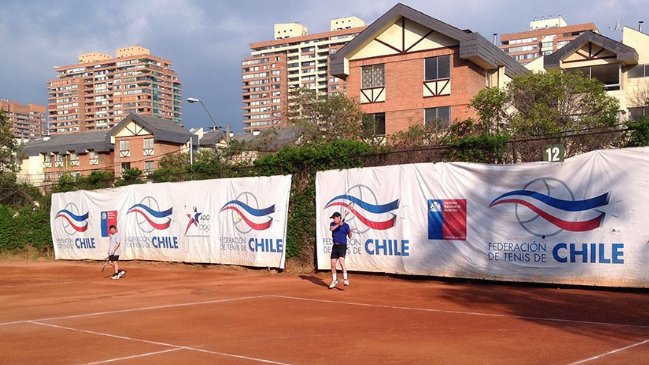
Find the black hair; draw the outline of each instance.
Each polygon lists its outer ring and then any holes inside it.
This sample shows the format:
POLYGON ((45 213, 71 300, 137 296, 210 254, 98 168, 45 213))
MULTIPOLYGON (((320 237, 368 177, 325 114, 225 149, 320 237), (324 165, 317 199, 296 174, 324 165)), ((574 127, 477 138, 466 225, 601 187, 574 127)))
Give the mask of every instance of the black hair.
POLYGON ((115 228, 116 229, 117 229, 115 225, 110 225, 109 229, 115 228))

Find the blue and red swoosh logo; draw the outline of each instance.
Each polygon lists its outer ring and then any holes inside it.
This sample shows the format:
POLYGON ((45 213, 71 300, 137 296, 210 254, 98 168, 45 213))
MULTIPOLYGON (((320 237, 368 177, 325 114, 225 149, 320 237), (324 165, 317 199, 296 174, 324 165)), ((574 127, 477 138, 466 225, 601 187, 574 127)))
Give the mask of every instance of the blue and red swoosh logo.
POLYGON ((352 195, 344 194, 333 198, 325 205, 325 209, 330 207, 337 206, 345 208, 360 220, 363 224, 372 229, 379 230, 385 230, 394 227, 396 220, 396 215, 390 212, 398 208, 399 206, 399 198, 393 201, 385 204, 373 204, 360 199, 352 195), (379 220, 378 218, 370 218, 363 211, 378 215, 388 213, 391 215, 388 219, 379 220))
POLYGON ((255 230, 266 230, 271 226, 273 218, 268 216, 268 219, 260 222, 258 218, 267 216, 275 212, 275 205, 272 205, 266 208, 254 208, 239 200, 233 200, 226 203, 220 210, 220 212, 231 210, 237 213, 245 222, 249 227, 255 230))
POLYGON ((173 208, 163 211, 159 211, 152 208, 144 204, 140 203, 136 204, 129 208, 127 214, 134 213, 141 215, 152 227, 158 230, 166 230, 170 225, 172 219, 168 217, 173 213, 173 208))
POLYGON ((609 204, 609 193, 605 193, 595 197, 587 199, 574 201, 558 199, 535 191, 525 190, 515 190, 501 195, 491 202, 490 207, 502 204, 519 204, 529 209, 552 224, 564 230, 575 232, 580 232, 592 230, 598 228, 602 223, 606 213, 596 209, 609 204), (577 220, 567 218, 574 213, 580 213, 593 216, 588 219, 577 220))
POLYGON ((78 232, 85 232, 89 226, 87 221, 89 216, 89 211, 82 215, 78 215, 66 209, 62 209, 56 214, 55 218, 61 218, 67 221, 74 230, 78 232))

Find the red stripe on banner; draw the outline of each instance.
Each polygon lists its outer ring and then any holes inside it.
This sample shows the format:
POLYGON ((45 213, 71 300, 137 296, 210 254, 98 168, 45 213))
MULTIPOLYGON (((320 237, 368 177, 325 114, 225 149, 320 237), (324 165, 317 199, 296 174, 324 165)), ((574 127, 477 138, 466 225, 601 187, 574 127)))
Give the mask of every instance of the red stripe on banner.
POLYGON ((270 218, 267 222, 261 223, 256 223, 247 218, 237 207, 233 206, 229 206, 224 208, 220 211, 227 210, 233 210, 238 213, 241 218, 245 221, 247 225, 256 230, 264 230, 269 228, 272 222, 272 218, 270 218))
POLYGON ((83 226, 78 226, 74 224, 72 220, 70 220, 70 218, 65 215, 60 214, 55 217, 56 218, 63 218, 68 221, 71 226, 77 231, 80 232, 84 232, 86 231, 88 226, 87 223, 83 226))
POLYGON ((128 210, 128 214, 134 212, 138 213, 143 216, 152 227, 159 230, 163 230, 167 229, 170 225, 171 220, 170 219, 166 222, 161 224, 152 221, 146 213, 138 209, 133 209, 129 211, 128 210))
POLYGON ((395 225, 396 215, 393 214, 393 217, 385 221, 374 221, 370 220, 362 215, 352 207, 348 204, 343 202, 335 202, 328 205, 328 206, 341 206, 349 209, 355 216, 359 218, 363 224, 370 228, 378 230, 383 230, 391 228, 395 225))
POLYGON ((573 222, 563 220, 544 211, 527 201, 518 199, 505 199, 493 204, 494 205, 498 205, 504 203, 517 203, 527 207, 551 223, 562 229, 570 231, 577 232, 592 230, 598 228, 600 225, 605 213, 602 213, 598 216, 590 220, 573 222))

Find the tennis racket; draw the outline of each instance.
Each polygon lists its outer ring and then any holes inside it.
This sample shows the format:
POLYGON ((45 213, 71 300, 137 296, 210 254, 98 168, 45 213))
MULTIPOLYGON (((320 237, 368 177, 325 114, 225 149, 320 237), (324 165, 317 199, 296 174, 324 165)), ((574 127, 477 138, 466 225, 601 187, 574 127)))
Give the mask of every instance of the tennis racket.
POLYGON ((344 214, 342 218, 343 222, 345 220, 349 213, 353 210, 354 204, 355 203, 350 203, 345 209, 344 214))
POLYGON ((107 257, 104 262, 101 272, 104 272, 106 266, 109 261, 109 258, 107 257))

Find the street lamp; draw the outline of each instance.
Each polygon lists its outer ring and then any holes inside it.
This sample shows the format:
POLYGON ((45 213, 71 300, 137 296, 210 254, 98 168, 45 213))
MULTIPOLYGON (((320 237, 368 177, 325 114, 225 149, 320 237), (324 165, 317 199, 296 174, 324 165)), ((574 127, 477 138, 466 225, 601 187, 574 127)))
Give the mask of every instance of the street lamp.
MULTIPOLYGON (((200 99, 191 97, 189 97, 185 100, 191 104, 192 103, 200 103, 203 107, 207 113, 217 130, 221 130, 222 132, 222 128, 218 125, 205 105, 200 99)), ((229 145, 229 133, 225 135, 226 145, 229 145)))

